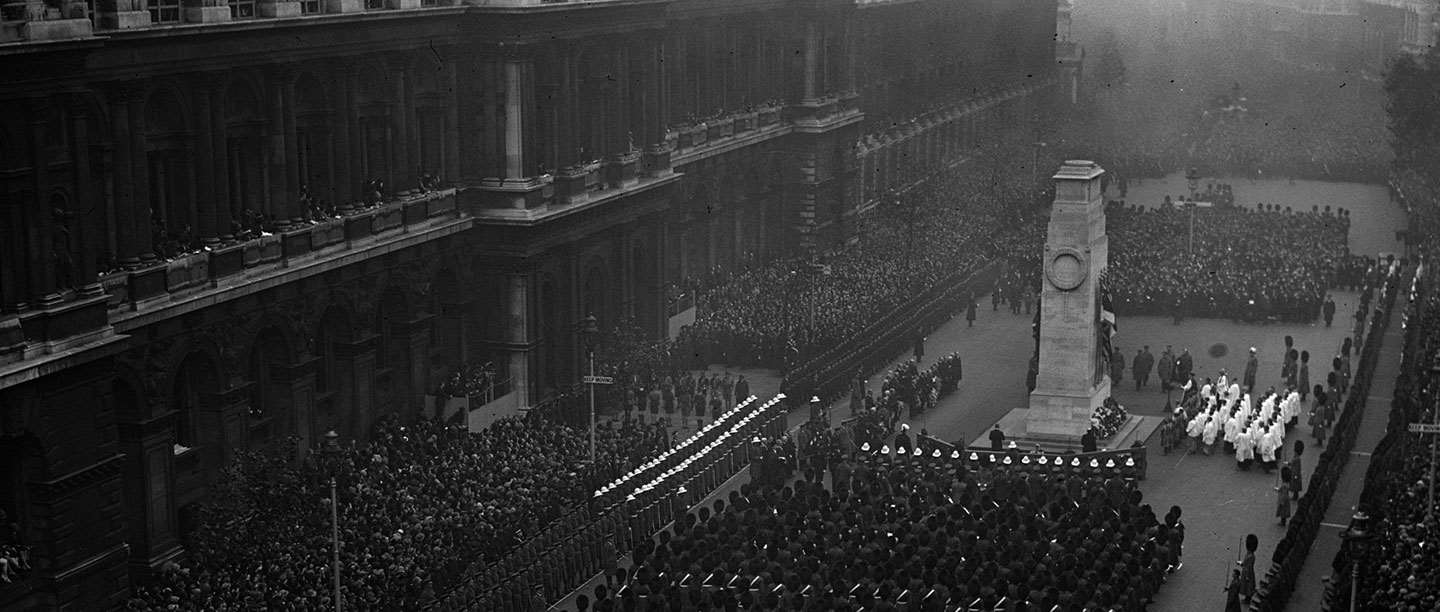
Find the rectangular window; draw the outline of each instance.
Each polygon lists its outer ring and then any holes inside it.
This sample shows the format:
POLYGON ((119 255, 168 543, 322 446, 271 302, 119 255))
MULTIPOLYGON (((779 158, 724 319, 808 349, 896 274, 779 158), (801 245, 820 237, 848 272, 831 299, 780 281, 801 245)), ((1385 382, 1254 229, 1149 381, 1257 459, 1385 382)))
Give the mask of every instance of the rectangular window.
POLYGON ((365 0, 365 8, 368 10, 375 10, 382 9, 386 8, 386 0, 365 0))
POLYGON ((421 7, 431 7, 440 6, 441 4, 440 0, 421 0, 421 7))
POLYGON ((255 4, 254 0, 228 0, 228 4, 230 9, 232 19, 246 19, 255 17, 255 4))
POLYGON ((152 23, 178 23, 180 20, 180 0, 147 0, 147 7, 150 14, 152 23))
POLYGON ((320 0, 301 0, 300 5, 302 15, 313 15, 322 13, 320 0))

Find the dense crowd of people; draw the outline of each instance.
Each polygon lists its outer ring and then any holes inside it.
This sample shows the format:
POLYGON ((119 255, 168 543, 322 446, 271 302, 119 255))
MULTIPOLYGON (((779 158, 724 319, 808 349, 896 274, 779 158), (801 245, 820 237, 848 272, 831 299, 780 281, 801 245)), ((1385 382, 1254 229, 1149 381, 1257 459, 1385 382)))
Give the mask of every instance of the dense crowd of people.
POLYGON ((1314 212, 1264 211, 1233 207, 1190 210, 1173 207, 1154 208, 1111 206, 1107 216, 1110 240, 1109 279, 1116 310, 1123 314, 1168 314, 1176 316, 1214 316, 1245 320, 1279 319, 1283 321, 1309 322, 1318 316, 1338 265, 1349 259, 1347 243, 1348 221, 1344 217, 1314 212), (1193 244, 1187 244, 1193 214, 1193 244))
POLYGON ((696 324, 677 342, 708 362, 787 369, 851 337, 914 296, 951 277, 973 271, 1004 252, 1010 243, 1003 228, 1015 226, 1022 212, 1015 207, 1029 198, 1026 181, 1014 177, 997 185, 972 173, 955 170, 899 197, 901 202, 881 205, 886 209, 861 220, 860 243, 824 257, 823 267, 792 259, 713 276, 699 292, 696 324))
POLYGON ((619 475, 666 447, 670 439, 662 426, 603 422, 597 431, 596 466, 589 465, 588 432, 529 419, 506 418, 478 434, 426 420, 406 425, 390 418, 378 423, 367 446, 348 445, 325 456, 322 452, 298 462, 287 456, 250 456, 236 462, 217 483, 213 503, 204 509, 202 524, 189 543, 190 558, 182 565, 167 566, 159 583, 137 589, 130 610, 312 610, 333 608, 328 475, 338 483, 342 600, 347 610, 410 610, 445 587, 470 565, 489 563, 517 548, 558 518, 584 503, 598 484, 619 475))
POLYGON ((8 583, 21 579, 31 571, 32 567, 29 561, 30 555, 30 547, 21 541, 21 531, 18 524, 11 521, 4 510, 0 510, 0 584, 8 583))
POLYGON ((437 390, 437 394, 444 397, 477 397, 486 400, 495 395, 495 385, 500 382, 497 368, 493 362, 487 362, 480 364, 459 364, 451 374, 442 381, 437 390))
POLYGON ((864 452, 856 459, 833 463, 829 479, 812 469, 787 485, 749 485, 682 517, 656 541, 644 542, 633 552, 634 570, 619 573, 618 589, 598 589, 594 610, 626 609, 640 601, 684 609, 824 609, 917 606, 924 610, 956 605, 982 609, 1016 606, 1044 609, 1142 610, 1179 563, 1185 532, 1179 507, 1158 519, 1132 481, 1116 477, 1086 477, 1077 473, 1053 475, 979 467, 978 472, 954 459, 933 457, 893 458, 864 452))
MULTIPOLYGON (((958 354, 952 353, 937 360, 928 367, 923 367, 917 359, 906 360, 884 376, 881 381, 881 393, 878 400, 863 386, 863 381, 857 376, 859 388, 852 388, 850 405, 852 413, 857 413, 862 409, 880 409, 889 415, 892 423, 898 420, 914 418, 934 408, 941 397, 955 391, 963 376, 963 364, 958 354)), ((923 347, 923 341, 917 341, 917 347, 923 347)))
MULTIPOLYGON (((1349 562, 1362 564, 1359 594, 1351 594, 1372 607, 1406 612, 1437 609, 1440 604, 1440 585, 1434 578, 1440 574, 1440 554, 1436 548, 1440 530, 1428 497, 1434 473, 1430 471, 1433 446, 1439 442, 1434 434, 1417 434, 1407 431, 1409 423, 1436 423, 1435 411, 1440 390, 1429 369, 1440 364, 1440 291, 1424 285, 1405 327, 1417 336, 1413 350, 1397 382, 1391 418, 1392 433, 1374 450, 1374 464, 1369 471, 1361 507, 1369 516, 1368 530, 1373 537, 1369 550, 1348 549, 1349 562)), ((1423 280, 1428 285, 1440 278, 1433 270, 1423 280)))

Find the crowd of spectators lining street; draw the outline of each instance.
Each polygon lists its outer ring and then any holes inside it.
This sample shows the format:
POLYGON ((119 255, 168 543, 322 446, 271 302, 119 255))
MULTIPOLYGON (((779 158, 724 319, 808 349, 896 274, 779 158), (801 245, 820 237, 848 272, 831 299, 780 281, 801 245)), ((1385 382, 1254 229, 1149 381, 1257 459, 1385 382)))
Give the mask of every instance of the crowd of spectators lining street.
POLYGON ((1181 316, 1207 316, 1249 320, 1273 317, 1292 322, 1311 321, 1318 316, 1327 290, 1331 287, 1337 267, 1350 256, 1347 245, 1348 217, 1312 211, 1300 212, 1223 207, 1187 211, 1182 207, 1143 208, 1114 206, 1106 214, 1110 232, 1110 284, 1118 313, 1135 314, 1177 314, 1181 316), (1193 245, 1187 245, 1191 214, 1195 214, 1193 245))
MULTIPOLYGON (((1302 213, 1264 204, 1195 209, 1193 249, 1188 246, 1191 210, 1167 200, 1159 209, 1112 202, 1107 207, 1107 232, 1109 239, 1108 285, 1116 312, 1122 315, 1164 315, 1177 317, 1210 317, 1249 321, 1277 320, 1306 323, 1318 319, 1328 290, 1357 287, 1375 260, 1348 252, 1349 215, 1345 211, 1316 208, 1302 213)), ((1009 275, 1001 278, 1001 303, 1010 302, 1015 313, 1026 303, 1015 303, 1013 299, 1030 300, 1040 282, 1040 264, 1045 228, 1036 223, 1016 235, 1009 275)))
MULTIPOLYGON (((350 610, 411 610, 443 588, 471 563, 499 560, 566 512, 585 502, 596 487, 659 453, 670 441, 662 424, 602 423, 597 433, 597 468, 588 468, 588 432, 544 422, 507 417, 478 433, 425 420, 406 426, 391 418, 378 423, 367 446, 345 445, 332 465, 338 482, 343 604, 350 610)), ((159 582, 137 588, 128 610, 332 610, 331 525, 326 461, 318 454, 297 462, 285 456, 249 456, 235 462, 216 485, 200 527, 187 544, 188 560, 166 566, 159 582)))
POLYGON ((1411 612, 1440 608, 1440 553, 1435 549, 1440 539, 1440 527, 1428 507, 1432 446, 1438 442, 1436 436, 1409 433, 1410 423, 1434 423, 1440 382, 1433 379, 1429 369, 1440 363, 1440 292, 1433 286, 1440 278, 1433 269, 1423 276, 1416 306, 1405 325, 1417 338, 1398 378, 1390 418, 1389 433, 1375 449, 1356 449, 1373 452, 1360 509, 1369 515, 1368 528, 1373 539, 1371 549, 1362 552, 1353 546, 1342 550, 1335 563, 1336 577, 1349 576, 1349 562, 1362 565, 1358 593, 1350 594, 1348 581, 1337 582, 1341 597, 1352 596, 1372 608, 1411 612))
POLYGON ((1031 197, 1023 180, 1014 177, 998 186, 959 168, 938 176, 931 184, 899 196, 899 202, 886 204, 860 222, 859 244, 825 256, 824 271, 813 271, 804 260, 786 259, 729 273, 714 273, 700 283, 696 322, 678 342, 693 349, 705 362, 787 369, 855 334, 916 294, 954 274, 976 269, 1005 252, 1007 228, 1034 211, 1025 205, 1031 197))

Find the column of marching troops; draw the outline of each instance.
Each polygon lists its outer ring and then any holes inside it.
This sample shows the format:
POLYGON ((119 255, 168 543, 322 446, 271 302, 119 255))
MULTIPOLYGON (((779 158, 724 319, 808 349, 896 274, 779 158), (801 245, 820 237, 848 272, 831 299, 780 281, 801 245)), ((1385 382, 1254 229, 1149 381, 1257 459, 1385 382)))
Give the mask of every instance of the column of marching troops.
POLYGON ((784 437, 785 422, 781 395, 757 407, 752 396, 682 443, 597 491, 588 505, 571 513, 503 560, 486 568, 478 577, 440 601, 436 609, 490 611, 513 610, 544 610, 599 573, 613 574, 618 556, 633 551, 636 540, 645 541, 651 536, 765 453, 765 441, 784 437))

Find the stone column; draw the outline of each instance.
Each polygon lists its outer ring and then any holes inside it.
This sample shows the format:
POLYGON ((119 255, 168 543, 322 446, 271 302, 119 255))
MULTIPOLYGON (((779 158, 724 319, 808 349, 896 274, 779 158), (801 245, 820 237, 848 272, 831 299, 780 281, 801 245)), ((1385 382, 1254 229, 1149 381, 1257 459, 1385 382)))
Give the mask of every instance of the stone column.
POLYGON ((641 86, 644 90, 642 120, 636 140, 649 146, 660 142, 669 123, 666 117, 668 113, 662 101, 664 89, 663 50, 663 41, 651 35, 645 39, 641 52, 643 59, 641 77, 641 86))
POLYGON ((858 17, 852 12, 845 20, 844 28, 843 51, 845 64, 844 77, 844 87, 847 92, 857 93, 857 66, 859 62, 859 50, 861 46, 858 41, 859 35, 856 21, 858 17))
POLYGON ((463 46, 459 51, 461 59, 457 60, 453 78, 455 85, 449 98, 451 107, 465 111, 456 113, 457 122, 454 126, 458 157, 457 172, 448 178, 468 184, 477 184, 482 177, 499 175, 489 173, 486 164, 491 133, 486 129, 486 116, 488 112, 491 84, 482 78, 490 62, 478 58, 476 50, 463 46))
POLYGON ((413 152, 413 144, 411 140, 413 113, 411 103, 411 88, 409 82, 409 75, 402 69, 391 70, 395 87, 395 102, 392 108, 391 123, 393 127, 392 161, 393 192, 408 189, 417 184, 419 174, 416 169, 413 152))
POLYGON ((521 407, 529 407, 531 403, 530 386, 529 346, 531 342, 529 301, 530 297, 531 279, 529 273, 515 273, 507 275, 507 312, 506 340, 511 346, 508 365, 512 388, 516 396, 516 404, 521 407))
POLYGON ((504 146, 506 179, 521 179, 527 176, 531 167, 528 158, 528 144, 533 116, 533 65, 529 59, 507 59, 503 62, 502 73, 504 92, 504 146))
POLYGON ((608 88, 609 109, 606 113, 606 138, 604 139, 606 150, 597 152, 608 157, 629 151, 630 136, 628 88, 629 62, 629 53, 628 46, 623 44, 612 47, 612 72, 619 76, 608 88))
MULTIPOLYGON (((79 206, 89 207, 89 203, 104 201, 96 195, 95 176, 90 154, 91 143, 89 132, 89 107, 84 98, 77 94, 67 98, 70 120, 71 146, 74 152, 76 185, 76 201, 71 204, 71 212, 79 212, 79 206)), ((77 215, 69 219, 69 252, 72 284, 85 296, 96 296, 103 292, 97 280, 96 263, 100 234, 97 230, 97 222, 88 215, 77 215)))
POLYGON ((130 99, 139 95, 136 87, 130 84, 116 84, 109 93, 111 116, 111 128, 114 132, 114 168, 116 222, 112 230, 116 234, 118 247, 115 257, 122 266, 131 267, 138 265, 140 245, 131 219, 141 212, 137 212, 133 155, 135 150, 131 141, 143 137, 143 132, 138 134, 132 132, 130 99))
POLYGON ((364 154, 369 145, 364 138, 360 114, 360 90, 358 74, 359 68, 352 64, 345 69, 343 91, 347 92, 346 101, 348 106, 342 111, 344 124, 347 135, 345 141, 349 148, 342 153, 348 162, 350 181, 348 187, 352 196, 347 200, 356 201, 363 199, 367 194, 363 193, 362 184, 374 177, 367 173, 367 169, 363 166, 364 154))
POLYGON ((454 95, 447 99, 445 108, 446 116, 446 121, 442 135, 444 140, 445 160, 444 167, 435 170, 441 173, 441 181, 456 181, 461 177, 460 162, 460 97, 459 67, 457 61, 446 61, 445 79, 454 95))
POLYGON ((34 193, 30 202, 19 204, 30 211, 25 228, 29 248, 27 269, 30 277, 29 284, 31 305, 43 307, 54 305, 60 301, 55 275, 55 241, 53 230, 55 214, 50 203, 48 150, 51 145, 45 140, 45 121, 52 100, 45 98, 35 98, 28 101, 29 135, 33 165, 32 174, 34 193))
POLYGON ((197 196, 195 234, 207 244, 213 244, 218 233, 217 210, 221 205, 216 196, 217 190, 213 156, 220 145, 216 143, 217 132, 213 117, 211 94, 206 88, 199 88, 195 95, 197 123, 197 145, 199 153, 195 162, 195 192, 197 196))
POLYGON ((137 93, 126 100, 129 107, 130 137, 131 154, 130 159, 132 176, 133 200, 132 215, 127 219, 131 224, 139 262, 145 266, 155 262, 150 204, 148 152, 146 150, 146 129, 145 102, 137 93))
POLYGON ((355 100, 356 93, 355 70, 352 66, 340 66, 336 71, 335 82, 336 97, 335 114, 331 122, 334 143, 331 158, 335 173, 336 206, 356 199, 357 190, 364 179, 360 177, 355 142, 356 137, 355 114, 358 110, 355 100))
POLYGON ((806 21, 804 36, 804 72, 802 98, 806 100, 812 100, 816 98, 819 60, 819 37, 818 26, 812 18, 806 21))
MULTIPOLYGON (((207 232, 209 236, 227 239, 231 237, 230 221, 237 211, 231 211, 230 196, 229 158, 228 137, 221 85, 218 79, 213 78, 206 83, 202 95, 208 100, 209 118, 201 118, 209 132, 213 148, 208 152, 211 158, 201 160, 202 164, 208 162, 211 168, 210 175, 213 181, 213 198, 208 209, 211 226, 207 232)), ((202 215, 207 211, 202 207, 202 215)))
POLYGON ((299 197, 301 183, 307 179, 300 176, 298 164, 299 156, 299 146, 296 122, 295 73, 287 68, 280 73, 281 83, 280 87, 282 104, 281 115, 282 122, 281 131, 283 139, 283 174, 276 174, 284 177, 287 206, 283 209, 292 220, 302 219, 307 212, 299 197))
MULTIPOLYGON (((287 152, 286 115, 294 112, 291 106, 293 99, 292 92, 287 91, 289 77, 283 69, 268 71, 270 86, 267 92, 271 101, 268 108, 265 155, 269 206, 268 211, 279 220, 288 220, 295 206, 292 188, 287 180, 294 173, 287 152)), ((293 142, 293 133, 289 139, 293 142)))

